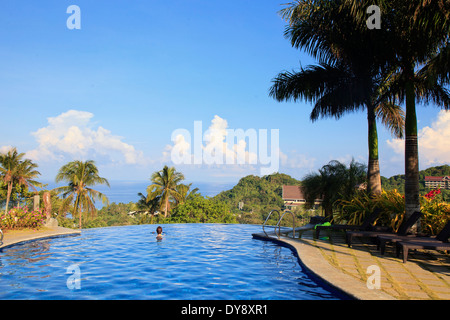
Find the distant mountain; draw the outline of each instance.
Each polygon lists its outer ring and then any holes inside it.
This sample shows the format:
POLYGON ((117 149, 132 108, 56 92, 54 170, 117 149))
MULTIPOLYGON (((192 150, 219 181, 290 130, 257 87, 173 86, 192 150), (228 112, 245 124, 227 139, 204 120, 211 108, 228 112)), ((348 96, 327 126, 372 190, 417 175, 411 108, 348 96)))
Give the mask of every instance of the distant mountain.
MULTIPOLYGON (((437 166, 428 168, 419 172, 420 188, 421 193, 427 192, 424 183, 425 176, 450 176, 450 165, 443 165, 441 166, 437 166)), ((382 187, 387 190, 397 189, 400 193, 404 193, 405 175, 396 175, 389 178, 381 177, 382 187)))
POLYGON ((262 177, 251 175, 241 178, 237 185, 236 185, 231 189, 220 193, 213 198, 224 201, 236 207, 238 206, 239 202, 244 202, 244 204, 280 204, 282 193, 282 185, 300 185, 301 181, 295 179, 286 174, 278 173, 273 174, 262 177))
POLYGON ((273 174, 261 177, 250 175, 243 178, 231 189, 220 193, 213 198, 227 203, 235 213, 252 212, 255 220, 251 221, 253 223, 261 223, 261 219, 265 218, 270 210, 275 209, 280 209, 284 203, 282 199, 282 185, 300 185, 301 181, 297 180, 286 174, 278 173, 273 174), (238 209, 241 202, 241 210, 238 209))

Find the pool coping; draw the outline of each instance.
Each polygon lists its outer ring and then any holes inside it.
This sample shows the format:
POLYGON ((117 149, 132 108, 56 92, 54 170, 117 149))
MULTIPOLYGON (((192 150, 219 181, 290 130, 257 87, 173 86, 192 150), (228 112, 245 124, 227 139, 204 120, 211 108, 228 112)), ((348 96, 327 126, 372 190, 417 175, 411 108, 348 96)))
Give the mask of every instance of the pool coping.
POLYGON ((323 256, 316 247, 301 239, 293 239, 282 236, 279 238, 273 233, 257 233, 252 235, 255 239, 271 241, 278 243, 282 245, 286 245, 296 252, 302 266, 306 268, 308 272, 319 278, 323 283, 354 300, 397 300, 397 299, 380 290, 371 289, 364 283, 349 275, 345 274, 331 265, 323 256))
POLYGON ((47 227, 43 229, 39 230, 30 230, 12 234, 8 233, 4 234, 3 242, 0 246, 0 250, 4 248, 12 246, 18 244, 38 240, 59 237, 76 236, 81 234, 81 230, 71 229, 63 227, 47 227))

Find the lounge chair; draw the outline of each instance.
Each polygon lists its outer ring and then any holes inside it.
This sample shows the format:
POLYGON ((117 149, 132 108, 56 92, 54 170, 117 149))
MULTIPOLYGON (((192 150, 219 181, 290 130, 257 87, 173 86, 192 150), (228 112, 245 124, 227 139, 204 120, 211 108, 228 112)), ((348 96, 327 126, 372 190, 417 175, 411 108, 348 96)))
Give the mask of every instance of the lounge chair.
POLYGON ((366 237, 373 238, 377 239, 378 236, 389 235, 395 235, 406 236, 410 230, 413 225, 417 222, 422 215, 422 212, 414 212, 408 219, 403 221, 400 226, 397 232, 375 231, 347 231, 346 236, 348 247, 351 247, 353 238, 356 237, 366 237))
POLYGON ((448 242, 450 235, 450 219, 442 230, 434 237, 430 237, 410 235, 405 236, 395 235, 382 235, 378 236, 378 247, 381 251, 381 255, 385 253, 386 243, 394 243, 402 241, 426 242, 431 242, 435 243, 444 242, 448 242))
POLYGON ((398 258, 401 250, 403 253, 403 263, 407 263, 406 262, 408 258, 408 253, 410 249, 414 249, 435 250, 444 250, 442 251, 450 250, 450 243, 446 242, 442 242, 422 241, 424 242, 416 241, 401 241, 396 243, 396 253, 398 258))
POLYGON ((368 214, 363 221, 364 222, 360 225, 337 224, 333 224, 328 226, 317 225, 315 228, 316 232, 315 233, 315 237, 318 239, 320 235, 320 231, 325 229, 330 230, 353 230, 355 231, 360 230, 364 230, 368 231, 371 230, 372 226, 376 219, 379 215, 381 211, 381 210, 377 208, 375 209, 374 209, 372 213, 368 214))

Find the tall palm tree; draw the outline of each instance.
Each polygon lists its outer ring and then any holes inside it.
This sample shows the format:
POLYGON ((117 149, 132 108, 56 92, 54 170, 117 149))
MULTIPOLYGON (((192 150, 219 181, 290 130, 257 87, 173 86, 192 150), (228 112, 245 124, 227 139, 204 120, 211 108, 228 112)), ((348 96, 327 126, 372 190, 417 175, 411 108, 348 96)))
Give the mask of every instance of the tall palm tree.
POLYGON ((11 195, 14 185, 24 186, 28 188, 32 188, 34 191, 38 191, 34 188, 43 185, 35 180, 34 180, 40 173, 35 169, 39 166, 28 159, 22 159, 26 155, 23 153, 18 153, 16 148, 11 148, 6 154, 0 154, 0 177, 7 186, 7 192, 5 214, 7 213, 11 195))
POLYGON ((180 194, 177 190, 178 184, 185 179, 183 174, 181 172, 177 172, 175 168, 170 166, 170 168, 166 165, 163 169, 152 174, 151 178, 152 184, 147 187, 147 192, 149 199, 153 199, 155 197, 160 196, 160 210, 164 212, 164 216, 167 217, 170 211, 170 200, 175 200, 176 201, 180 199, 180 194))
POLYGON ((352 21, 348 18, 350 7, 342 7, 341 1, 298 1, 281 11, 283 16, 289 23, 285 33, 294 47, 304 49, 319 60, 319 65, 310 66, 297 72, 283 72, 276 77, 270 91, 270 95, 279 101, 283 101, 303 99, 315 103, 310 116, 311 120, 315 121, 321 117, 334 117, 338 119, 346 113, 365 108, 367 110, 369 159, 368 164, 368 193, 373 194, 381 194, 381 177, 379 167, 378 140, 376 119, 378 118, 398 137, 402 137, 403 132, 404 118, 403 112, 399 106, 392 103, 385 97, 380 95, 380 88, 384 80, 383 65, 375 58, 371 58, 373 43, 367 31, 355 32, 352 21))
POLYGON ((72 161, 61 167, 56 177, 56 182, 64 181, 68 182, 68 186, 59 187, 54 189, 57 193, 62 193, 64 200, 62 208, 67 208, 70 203, 74 202, 72 216, 76 218, 77 212, 79 216, 79 227, 81 230, 82 224, 81 218, 83 213, 94 215, 96 211, 95 206, 95 200, 99 199, 105 204, 109 203, 108 198, 102 193, 91 188, 91 186, 106 184, 109 188, 109 183, 107 179, 99 176, 99 173, 94 161, 90 160, 86 161, 72 161))
POLYGON ((419 163, 416 106, 416 102, 432 102, 448 110, 450 106, 450 97, 448 89, 449 79, 449 57, 450 6, 447 0, 405 0, 345 0, 352 8, 352 15, 359 23, 359 28, 364 30, 365 18, 364 12, 368 5, 376 4, 381 8, 382 16, 382 25, 377 42, 379 47, 374 49, 373 54, 386 61, 395 71, 391 79, 391 83, 386 93, 400 102, 404 102, 406 107, 405 128, 405 201, 406 217, 410 216, 414 212, 420 210, 419 191, 419 163), (380 50, 380 47, 389 47, 391 54, 386 56, 386 50, 380 50))

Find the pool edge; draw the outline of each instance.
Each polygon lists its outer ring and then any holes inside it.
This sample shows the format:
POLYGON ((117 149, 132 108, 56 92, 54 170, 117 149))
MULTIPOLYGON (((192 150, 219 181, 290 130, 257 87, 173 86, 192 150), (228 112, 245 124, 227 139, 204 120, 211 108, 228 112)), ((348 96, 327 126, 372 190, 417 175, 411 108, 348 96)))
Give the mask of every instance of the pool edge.
POLYGON ((58 237, 62 237, 77 236, 81 234, 81 230, 78 230, 61 227, 54 227, 46 230, 40 231, 31 231, 27 233, 20 235, 15 235, 13 236, 6 234, 0 246, 0 250, 9 247, 19 244, 25 243, 38 240, 54 238, 58 237))
POLYGON ((255 239, 274 242, 281 245, 287 246, 293 250, 297 255, 300 264, 309 273, 325 285, 331 288, 343 296, 345 300, 397 300, 383 291, 369 289, 365 283, 343 273, 328 263, 316 247, 300 239, 293 240, 288 238, 283 237, 279 238, 270 236, 270 234, 266 235, 261 233, 251 234, 255 239))

